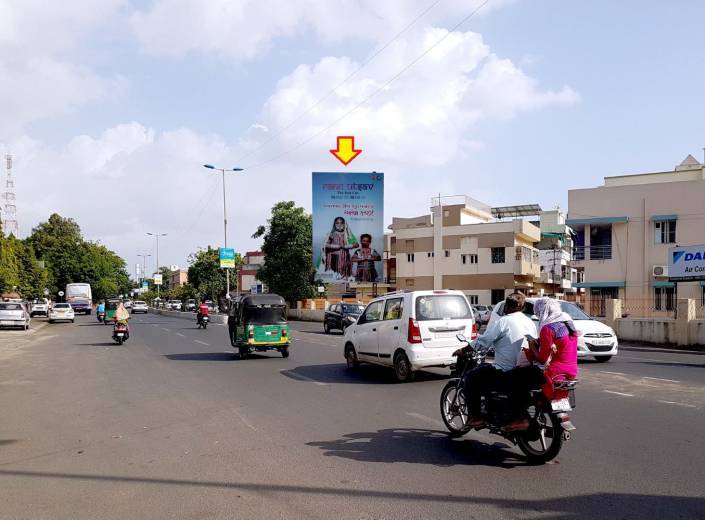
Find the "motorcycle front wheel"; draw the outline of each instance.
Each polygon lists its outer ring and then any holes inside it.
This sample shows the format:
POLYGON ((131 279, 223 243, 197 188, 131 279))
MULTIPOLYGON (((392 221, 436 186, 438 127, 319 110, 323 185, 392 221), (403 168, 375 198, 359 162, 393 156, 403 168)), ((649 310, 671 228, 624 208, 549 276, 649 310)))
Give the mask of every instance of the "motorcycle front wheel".
POLYGON ((462 436, 470 430, 469 423, 469 412, 464 390, 457 382, 451 381, 447 383, 442 392, 440 402, 441 414, 443 421, 451 436, 456 437, 462 436))
POLYGON ((554 459, 561 450, 563 441, 563 431, 560 420, 556 414, 553 414, 534 406, 529 408, 530 426, 528 430, 518 433, 516 438, 519 448, 526 456, 529 462, 533 464, 543 464, 554 459))

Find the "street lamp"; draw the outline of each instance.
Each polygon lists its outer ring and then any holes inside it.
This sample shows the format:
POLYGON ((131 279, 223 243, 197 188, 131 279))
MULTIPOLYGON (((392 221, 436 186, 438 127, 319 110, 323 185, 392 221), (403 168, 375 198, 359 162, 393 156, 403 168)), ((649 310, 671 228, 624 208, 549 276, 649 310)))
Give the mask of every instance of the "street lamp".
MULTIPOLYGON (((156 269, 158 273, 160 268, 159 261, 159 238, 168 235, 165 233, 155 233, 147 232, 146 234, 150 236, 154 236, 156 239, 156 269)), ((160 296, 160 284, 158 284, 157 287, 158 299, 160 296)))
POLYGON ((150 254, 139 254, 136 256, 141 257, 142 257, 143 260, 142 277, 144 280, 146 277, 146 264, 147 258, 153 256, 150 254))
MULTIPOLYGON (((239 172, 243 171, 243 168, 234 167, 229 169, 219 168, 210 164, 203 164, 205 168, 221 172, 222 176, 223 196, 224 231, 224 248, 227 248, 227 222, 226 199, 225 172, 239 172)), ((229 269, 226 268, 226 298, 229 298, 230 294, 230 282, 229 269)))

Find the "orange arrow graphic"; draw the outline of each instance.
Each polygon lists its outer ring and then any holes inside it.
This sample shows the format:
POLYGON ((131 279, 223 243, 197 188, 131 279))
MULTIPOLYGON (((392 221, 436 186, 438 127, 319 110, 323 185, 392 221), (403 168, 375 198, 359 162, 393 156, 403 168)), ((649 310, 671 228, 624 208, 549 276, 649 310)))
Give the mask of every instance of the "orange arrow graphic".
POLYGON ((346 166, 363 151, 360 149, 355 149, 354 136, 337 136, 337 149, 331 149, 330 152, 342 163, 346 166))

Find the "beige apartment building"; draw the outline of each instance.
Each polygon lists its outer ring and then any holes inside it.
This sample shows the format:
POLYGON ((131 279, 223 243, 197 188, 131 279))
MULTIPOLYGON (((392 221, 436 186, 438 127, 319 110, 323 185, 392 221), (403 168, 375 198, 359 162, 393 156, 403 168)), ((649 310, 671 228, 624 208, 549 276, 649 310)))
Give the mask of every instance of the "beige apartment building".
POLYGON ((705 244, 705 166, 690 155, 672 171, 605 177, 603 187, 569 190, 568 224, 575 230, 575 244, 572 265, 583 273, 584 281, 576 284, 591 312, 598 315, 604 313, 604 299, 617 298, 626 300, 626 305, 636 316, 640 312, 658 311, 669 312, 675 310, 676 298, 694 298, 701 305, 705 305, 705 288, 702 282, 674 283, 668 280, 668 253, 670 247, 705 244))
POLYGON ((537 214, 541 210, 536 206, 521 206, 502 208, 492 208, 468 197, 463 197, 462 203, 442 205, 436 201, 429 214, 411 218, 394 218, 391 225, 390 250, 395 262, 396 287, 400 290, 454 289, 463 291, 475 304, 495 304, 517 288, 529 294, 535 292, 534 283, 540 275, 539 251, 533 246, 542 239, 539 227, 521 218, 511 218, 527 210, 527 214, 537 214))

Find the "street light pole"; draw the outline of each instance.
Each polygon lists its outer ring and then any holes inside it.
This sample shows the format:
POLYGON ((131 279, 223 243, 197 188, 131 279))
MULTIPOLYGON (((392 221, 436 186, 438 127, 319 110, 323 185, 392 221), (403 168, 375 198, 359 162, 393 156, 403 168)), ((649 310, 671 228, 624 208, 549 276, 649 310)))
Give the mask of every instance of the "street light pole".
POLYGON ((138 254, 137 256, 142 258, 143 262, 142 275, 142 280, 146 279, 146 262, 147 257, 151 257, 153 255, 149 254, 138 254))
MULTIPOLYGON (((147 232, 147 235, 156 237, 156 270, 160 275, 159 254, 159 237, 163 237, 168 235, 165 233, 155 233, 147 232)), ((157 284, 157 288, 158 298, 160 298, 160 288, 161 284, 157 284)))
MULTIPOLYGON (((224 227, 224 248, 227 248, 227 221, 226 198, 225 172, 240 172, 244 169, 235 167, 230 169, 218 168, 209 164, 204 164, 203 167, 213 170, 221 172, 222 177, 223 195, 223 205, 224 227)), ((228 298, 230 294, 230 278, 229 269, 226 267, 226 298, 228 298)))

